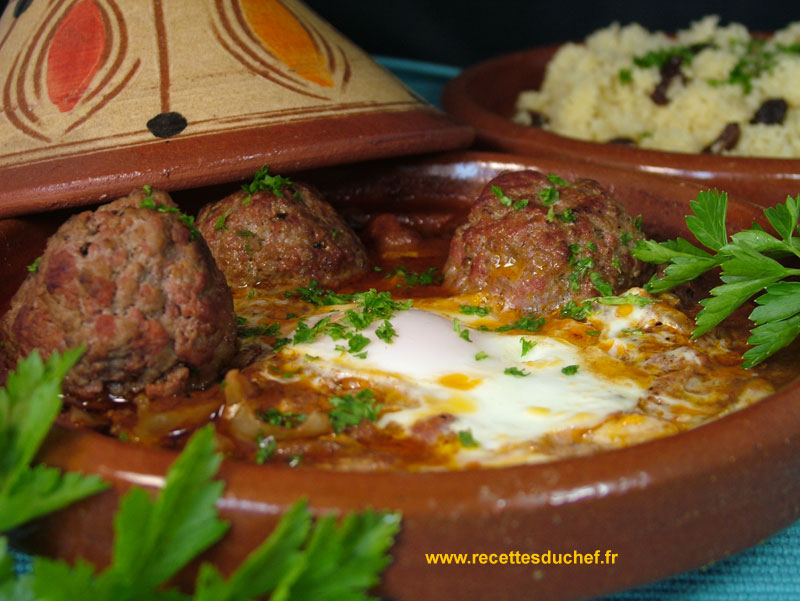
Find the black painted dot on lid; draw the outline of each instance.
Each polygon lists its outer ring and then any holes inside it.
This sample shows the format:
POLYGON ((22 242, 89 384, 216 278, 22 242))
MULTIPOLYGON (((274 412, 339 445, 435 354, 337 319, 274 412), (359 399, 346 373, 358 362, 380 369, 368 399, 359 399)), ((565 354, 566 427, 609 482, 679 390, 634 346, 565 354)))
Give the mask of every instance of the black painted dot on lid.
POLYGON ((13 17, 16 18, 20 17, 29 7, 33 0, 18 0, 18 1, 14 8, 13 13, 13 17))
POLYGON ((178 112, 165 112, 157 115, 149 120, 146 125, 149 131, 155 136, 161 138, 167 138, 176 135, 185 129, 188 124, 186 118, 178 112))

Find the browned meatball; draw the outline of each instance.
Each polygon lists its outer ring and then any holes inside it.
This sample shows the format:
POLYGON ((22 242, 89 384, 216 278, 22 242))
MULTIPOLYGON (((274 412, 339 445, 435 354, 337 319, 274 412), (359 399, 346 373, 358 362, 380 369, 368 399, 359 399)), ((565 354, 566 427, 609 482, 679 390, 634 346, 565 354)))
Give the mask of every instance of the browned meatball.
POLYGON ((341 216, 310 187, 286 181, 284 185, 250 194, 242 189, 220 201, 203 207, 197 218, 197 226, 208 243, 212 253, 231 286, 261 286, 275 288, 303 285, 314 279, 325 287, 333 287, 346 281, 363 271, 367 264, 366 253, 361 242, 341 216))
POLYGON ((528 170, 501 174, 483 189, 465 224, 459 227, 452 241, 445 269, 445 285, 458 292, 467 293, 483 292, 495 297, 505 308, 548 311, 562 306, 569 301, 602 295, 605 281, 615 295, 640 281, 644 265, 632 256, 631 250, 642 236, 620 203, 596 181, 581 180, 568 184, 559 178, 528 170))
POLYGON ((137 189, 128 196, 69 218, 50 239, 34 273, 30 274, 13 298, 9 310, 0 323, 0 331, 11 356, 25 356, 37 348, 42 356, 84 344, 87 351, 63 381, 65 394, 82 399, 97 399, 103 394, 125 397, 143 390, 150 395, 172 394, 211 382, 236 351, 236 323, 231 293, 202 238, 180 221, 171 198, 163 192, 137 189))

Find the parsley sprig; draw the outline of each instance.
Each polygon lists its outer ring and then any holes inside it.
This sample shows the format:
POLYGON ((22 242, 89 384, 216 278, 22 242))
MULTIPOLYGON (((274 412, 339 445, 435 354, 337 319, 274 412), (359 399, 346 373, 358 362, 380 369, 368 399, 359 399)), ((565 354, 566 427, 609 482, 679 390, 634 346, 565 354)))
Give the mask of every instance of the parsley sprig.
POLYGON ((83 349, 53 354, 44 362, 36 351, 18 363, 16 370, 8 374, 6 388, 0 388, 0 532, 4 532, 106 488, 105 484, 95 476, 82 476, 74 473, 62 474, 56 469, 42 465, 31 467, 31 463, 60 409, 61 380, 82 355, 83 349))
POLYGON ((789 256, 800 258, 800 238, 797 233, 800 216, 800 197, 787 197, 786 202, 764 210, 765 216, 778 235, 774 236, 757 225, 729 236, 726 229, 727 194, 714 190, 702 192, 690 204, 694 214, 686 217, 687 226, 698 241, 712 253, 681 238, 660 243, 651 240, 639 241, 633 253, 638 259, 653 263, 668 263, 664 276, 649 283, 646 288, 655 293, 664 291, 694 279, 712 268, 720 267, 722 284, 710 290, 710 298, 699 301, 703 308, 697 315, 692 337, 697 338, 716 326, 747 301, 760 293, 755 299, 757 306, 749 315, 755 326, 747 343, 754 346, 743 354, 743 367, 753 367, 793 341, 800 333, 800 280, 800 269, 785 267, 777 259, 789 256))
MULTIPOLYGON (((216 450, 213 427, 207 426, 194 434, 168 471, 163 489, 154 497, 142 488, 133 487, 123 497, 114 522, 114 541, 110 566, 98 573, 92 565, 80 559, 74 566, 47 558, 34 558, 32 571, 15 578, 6 538, 0 537, 0 600, 25 599, 117 601, 156 600, 230 601, 265 597, 287 601, 351 599, 369 601, 366 591, 377 584, 379 574, 390 562, 388 551, 400 526, 399 514, 368 511, 346 515, 341 521, 330 515, 313 521, 306 501, 299 501, 290 507, 271 534, 226 580, 211 564, 201 565, 193 597, 163 586, 176 573, 223 536, 228 525, 218 518, 216 508, 225 483, 213 480, 222 458, 216 450)), ((29 465, 60 406, 59 394, 61 379, 80 356, 81 350, 52 355, 45 364, 36 354, 20 362, 16 372, 9 374, 7 388, 0 390, 0 442, 4 451, 0 458, 0 495, 2 502, 27 489, 29 506, 19 503, 2 506, 0 532, 106 487, 99 479, 70 473, 64 476, 49 467, 29 465)))

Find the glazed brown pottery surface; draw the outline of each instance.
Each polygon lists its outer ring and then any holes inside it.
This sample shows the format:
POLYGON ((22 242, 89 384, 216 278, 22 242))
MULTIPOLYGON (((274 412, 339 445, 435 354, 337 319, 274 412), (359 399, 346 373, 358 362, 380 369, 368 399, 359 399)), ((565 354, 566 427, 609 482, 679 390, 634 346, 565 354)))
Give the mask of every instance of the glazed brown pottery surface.
MULTIPOLYGON (((402 511, 402 529, 392 552, 394 559, 376 593, 393 600, 561 600, 582 598, 634 586, 706 564, 754 544, 800 518, 800 382, 795 384, 748 408, 691 431, 621 450, 539 465, 440 473, 338 472, 224 461, 220 474, 227 486, 219 511, 232 525, 225 539, 202 557, 228 571, 268 535, 283 511, 298 498, 305 497, 316 514, 372 508, 402 511), (435 553, 549 553, 618 554, 614 565, 429 565, 425 554, 435 553)), ((698 186, 595 165, 483 153, 455 153, 431 158, 385 161, 308 172, 297 176, 318 185, 334 204, 365 204, 388 195, 399 208, 436 202, 470 203, 483 183, 502 170, 532 167, 567 178, 591 177, 610 187, 633 214, 642 213, 645 232, 661 237, 686 235, 683 218, 698 186)), ((100 474, 113 488, 37 523, 28 532, 27 549, 73 560, 79 556, 104 564, 111 548, 112 515, 121 494, 132 484, 158 488, 175 453, 132 445, 91 432, 57 429, 51 435, 40 457, 47 463, 67 469, 100 474)), ((26 266, 40 251, 54 215, 0 221, 3 281, 0 296, 5 302, 22 279, 26 266)), ((761 211, 748 203, 730 200, 729 226, 746 227, 761 211)), ((182 574, 181 582, 190 582, 192 569, 182 574)))
POLYGON ((676 178, 692 180, 706 187, 715 187, 766 207, 785 200, 786 196, 800 194, 800 159, 753 158, 666 152, 585 141, 558 135, 539 128, 516 124, 511 121, 517 96, 521 91, 539 88, 544 77, 546 66, 558 47, 543 47, 498 57, 471 67, 449 82, 443 92, 442 103, 446 110, 475 127, 479 143, 486 147, 540 157, 578 160, 676 178))
POLYGON ((0 217, 85 205, 124 193, 146 183, 171 191, 234 181, 249 176, 267 162, 274 171, 289 172, 308 168, 466 147, 471 143, 474 131, 429 105, 298 0, 263 0, 143 2, 139 0, 87 0, 79 2, 11 2, 0 20, 0 198, 0 217))

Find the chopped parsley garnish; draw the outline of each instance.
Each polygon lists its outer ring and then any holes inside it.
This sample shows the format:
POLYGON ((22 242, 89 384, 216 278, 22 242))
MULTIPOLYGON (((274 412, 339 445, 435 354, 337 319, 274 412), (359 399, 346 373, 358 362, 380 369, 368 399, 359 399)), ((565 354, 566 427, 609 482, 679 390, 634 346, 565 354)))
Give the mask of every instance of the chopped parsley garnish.
POLYGON ((375 332, 377 337, 382 340, 388 343, 391 343, 394 337, 397 336, 397 333, 389 320, 384 320, 383 324, 378 327, 375 332))
POLYGON ((485 317, 489 315, 490 311, 489 307, 470 305, 459 305, 459 313, 466 315, 475 315, 481 317, 485 317))
POLYGON ((555 185, 561 187, 565 187, 571 185, 565 180, 556 174, 550 173, 546 176, 550 182, 555 185))
POLYGON ((505 369, 503 374, 518 377, 525 377, 529 375, 529 372, 520 369, 516 367, 509 367, 505 369))
POLYGON ((544 206, 549 207, 553 205, 558 201, 559 197, 559 190, 554 186, 549 187, 541 189, 538 194, 544 206))
POLYGON ((363 420, 376 421, 382 406, 375 403, 374 394, 370 389, 362 389, 355 396, 349 395, 332 397, 329 402, 334 408, 328 413, 334 432, 338 434, 347 427, 359 425, 363 420))
POLYGON ((252 288, 252 287, 248 289, 247 299, 251 299, 255 297, 256 293, 256 292, 255 288, 252 288))
POLYGON ((278 334, 280 330, 280 326, 278 323, 274 323, 267 326, 263 325, 257 325, 251 327, 247 326, 247 319, 241 316, 236 316, 237 332, 237 336, 244 338, 263 336, 274 336, 278 334))
POLYGON ((570 258, 570 263, 573 267, 573 270, 568 277, 571 290, 576 291, 580 290, 581 285, 581 281, 594 266, 594 259, 590 256, 579 258, 574 254, 570 258))
POLYGON ((591 315, 593 311, 593 307, 591 302, 584 301, 584 302, 577 303, 573 300, 569 300, 560 310, 560 316, 564 318, 570 318, 578 321, 582 321, 591 315))
POLYGON ((619 74, 619 78, 620 82, 624 84, 628 84, 632 82, 633 77, 632 76, 632 69, 620 69, 619 74))
POLYGON ((711 251, 700 248, 681 238, 660 243, 649 240, 640 241, 632 252, 638 259, 653 263, 668 263, 664 276, 648 283, 645 287, 652 292, 661 292, 692 280, 711 269, 720 267, 722 284, 712 289, 710 297, 700 301, 703 308, 697 315, 692 337, 697 338, 724 320, 753 296, 757 306, 748 316, 755 325, 747 342, 753 347, 743 354, 743 368, 753 367, 789 344, 800 335, 800 280, 800 269, 782 265, 777 259, 787 257, 800 258, 800 238, 797 234, 800 215, 800 197, 787 197, 786 202, 764 210, 765 215, 778 236, 774 236, 757 225, 729 236, 726 229, 727 195, 714 190, 700 193, 690 205, 694 214, 686 217, 686 224, 698 242, 711 251))
POLYGON ((227 229, 226 221, 228 216, 230 212, 230 209, 227 209, 221 216, 216 219, 214 226, 214 231, 219 231, 227 229))
POLYGON ((573 223, 576 221, 577 217, 576 213, 571 208, 567 208, 561 214, 555 215, 559 220, 565 223, 573 223))
POLYGON ((501 326, 494 330, 498 332, 505 332, 513 330, 522 330, 532 332, 537 331, 544 325, 545 321, 541 316, 537 318, 533 314, 524 316, 512 323, 501 326))
POLYGON ((562 368, 561 372, 565 375, 575 375, 579 370, 579 365, 570 365, 563 368, 562 368))
POLYGON ((621 244, 627 246, 630 242, 633 236, 628 232, 623 232, 620 237, 620 240, 621 244))
POLYGON ((773 44, 768 40, 760 38, 750 38, 746 43, 736 39, 731 41, 731 50, 740 52, 740 58, 729 73, 727 80, 719 80, 713 79, 708 81, 709 85, 716 86, 724 84, 741 86, 743 93, 747 96, 752 90, 752 81, 765 73, 771 73, 773 69, 778 63, 777 58, 778 54, 800 54, 800 42, 789 45, 773 44))
POLYGON ((298 322, 293 341, 295 344, 309 342, 324 334, 328 335, 334 340, 347 340, 347 346, 337 345, 335 349, 353 354, 358 357, 365 358, 367 353, 362 350, 370 343, 370 339, 359 333, 379 319, 384 323, 376 328, 376 336, 390 344, 397 334, 389 320, 393 317, 396 312, 410 309, 414 303, 410 300, 402 301, 392 300, 390 292, 377 292, 374 288, 368 291, 342 295, 320 288, 316 281, 312 281, 308 287, 295 289, 290 295, 297 295, 309 302, 318 306, 355 303, 358 308, 346 310, 341 322, 331 323, 331 316, 326 316, 311 327, 303 318, 298 322))
POLYGON ((589 336, 596 336, 600 334, 601 332, 598 330, 589 330, 584 333, 589 336))
POLYGON ((523 337, 520 339, 522 348, 521 353, 521 357, 523 357, 531 351, 537 343, 536 341, 531 341, 523 337))
POLYGON ((613 296, 613 289, 611 285, 602 278, 602 275, 597 272, 591 272, 589 275, 591 281, 600 294, 606 297, 613 296))
POLYGON ((671 58, 677 56, 681 58, 682 64, 689 65, 697 52, 694 45, 679 46, 648 51, 646 54, 634 57, 633 61, 636 66, 642 68, 656 67, 660 68, 666 64, 671 58))
POLYGON ((657 302, 656 299, 635 294, 627 294, 622 296, 612 296, 592 297, 580 302, 576 302, 572 300, 568 301, 560 310, 561 317, 582 321, 589 317, 594 311, 594 303, 606 305, 623 305, 627 304, 635 306, 645 306, 657 302))
POLYGON ((489 356, 485 351, 480 351, 475 354, 475 357, 474 357, 476 361, 480 361, 485 359, 489 357, 489 356))
POLYGON ((190 242, 201 238, 201 234, 194 224, 195 218, 180 211, 177 207, 156 203, 152 195, 152 188, 148 185, 144 185, 143 189, 146 195, 140 204, 140 207, 152 210, 165 214, 175 214, 177 219, 189 229, 190 233, 190 242))
POLYGON ((505 194, 501 188, 495 185, 491 185, 491 190, 498 199, 503 206, 512 206, 513 200, 505 194))
MULTIPOLYGON (((276 197, 283 198, 283 187, 292 186, 293 182, 288 178, 278 175, 273 176, 269 175, 268 166, 264 165, 255 175, 251 183, 241 187, 248 194, 242 200, 243 205, 249 204, 252 200, 251 195, 255 194, 260 191, 272 191, 276 197)), ((299 199, 299 195, 296 191, 292 190, 294 196, 299 199)))
POLYGON ((424 272, 418 273, 409 270, 403 266, 399 266, 392 272, 386 273, 385 279, 389 279, 400 276, 408 287, 432 285, 437 285, 442 282, 443 276, 438 269, 432 266, 427 268, 424 272))
POLYGON ((277 443, 275 437, 271 435, 265 437, 263 433, 258 435, 257 442, 257 449, 255 457, 255 462, 260 465, 266 462, 274 453, 277 449, 277 443))
POLYGON ((300 344, 314 341, 318 336, 325 332, 327 327, 331 322, 331 316, 326 316, 316 322, 313 326, 309 326, 306 320, 302 319, 298 321, 297 326, 294 332, 292 342, 295 344, 300 344))
POLYGON ((256 412, 258 419, 264 422, 274 426, 290 428, 296 428, 307 419, 307 415, 303 413, 282 412, 276 408, 269 408, 265 410, 256 412))
POLYGON ((462 447, 469 448, 473 448, 481 446, 474 438, 471 429, 464 430, 458 431, 458 435, 459 441, 462 447))
POLYGON ((472 342, 470 338, 470 332, 468 328, 463 328, 460 322, 456 318, 453 321, 453 328, 455 332, 459 335, 459 337, 468 342, 472 342))
POLYGON ((526 198, 527 199, 522 199, 514 202, 512 206, 513 206, 514 210, 518 211, 524 208, 528 205, 530 201, 526 198))
POLYGON ((620 330, 622 334, 626 335, 637 336, 641 336, 644 334, 643 330, 636 328, 624 328, 620 330))
POLYGON ((27 270, 32 273, 36 273, 38 270, 42 258, 43 257, 39 256, 31 264, 27 266, 27 270))

